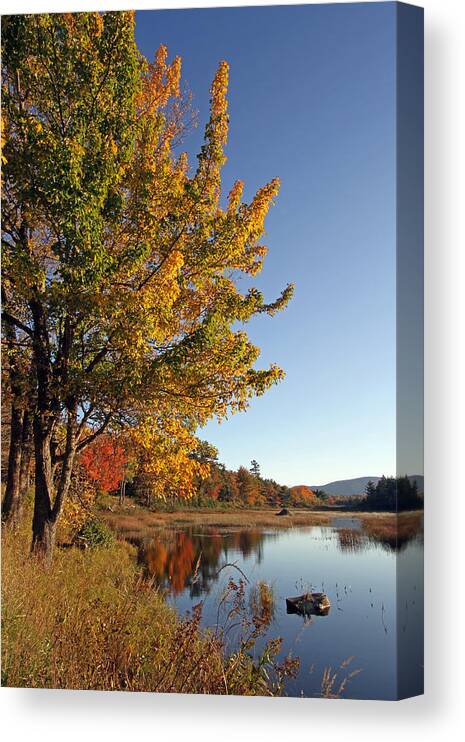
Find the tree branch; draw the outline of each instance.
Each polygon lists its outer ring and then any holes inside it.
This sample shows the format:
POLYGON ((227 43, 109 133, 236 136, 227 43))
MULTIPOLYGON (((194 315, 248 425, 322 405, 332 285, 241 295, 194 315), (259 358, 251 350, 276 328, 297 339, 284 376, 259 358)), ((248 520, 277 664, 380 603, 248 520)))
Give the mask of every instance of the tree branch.
POLYGON ((33 330, 23 323, 18 319, 5 310, 2 310, 2 318, 6 321, 11 325, 15 326, 21 330, 32 338, 33 338, 33 330))
POLYGON ((95 440, 98 436, 102 434, 108 426, 113 415, 113 411, 110 411, 105 417, 100 427, 91 434, 82 440, 77 446, 77 451, 79 452, 82 450, 95 440))

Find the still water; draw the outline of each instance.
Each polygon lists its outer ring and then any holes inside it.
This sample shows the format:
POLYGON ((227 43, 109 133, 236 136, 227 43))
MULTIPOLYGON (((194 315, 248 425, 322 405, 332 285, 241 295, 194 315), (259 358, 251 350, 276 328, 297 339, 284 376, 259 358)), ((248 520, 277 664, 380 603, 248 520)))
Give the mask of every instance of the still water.
MULTIPOLYGON (((139 557, 182 616, 202 601, 202 624, 213 629, 226 618, 218 609, 230 576, 238 583, 241 576, 235 564, 249 580, 248 589, 262 579, 273 588, 275 607, 272 621, 265 638, 282 637, 283 641, 280 658, 288 654, 301 659, 298 677, 286 682, 285 693, 294 696, 319 696, 324 669, 329 667, 338 674, 335 691, 343 680, 348 679, 342 697, 365 699, 395 699, 400 694, 406 695, 421 692, 423 641, 422 617, 423 595, 422 573, 423 547, 421 533, 414 533, 400 540, 388 534, 367 532, 357 518, 333 520, 332 525, 283 529, 262 528, 226 531, 222 529, 192 527, 157 534, 139 542, 139 557), (301 594, 307 590, 322 591, 329 596, 332 608, 327 616, 304 617, 287 613, 285 598, 301 594)), ((234 649, 235 631, 228 635, 229 649, 234 649)), ((257 643, 256 652, 263 648, 264 638, 257 643)))

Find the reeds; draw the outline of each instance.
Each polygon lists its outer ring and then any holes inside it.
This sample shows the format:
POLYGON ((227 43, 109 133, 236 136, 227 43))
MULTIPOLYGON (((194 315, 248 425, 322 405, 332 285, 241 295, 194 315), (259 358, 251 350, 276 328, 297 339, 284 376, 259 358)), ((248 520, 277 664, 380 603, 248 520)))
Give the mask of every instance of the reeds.
POLYGON ((349 657, 341 663, 337 670, 333 670, 330 666, 324 669, 321 685, 320 694, 321 698, 340 698, 344 693, 350 680, 357 676, 363 670, 359 669, 349 670, 349 667, 354 658, 349 657))
POLYGON ((269 648, 255 659, 243 648, 228 658, 221 638, 200 628, 201 608, 195 609, 189 617, 181 620, 150 581, 144 578, 138 570, 132 547, 119 542, 104 549, 57 548, 52 567, 48 569, 28 554, 29 540, 27 532, 4 530, 2 556, 3 570, 2 631, 2 685, 16 687, 26 687, 255 695, 272 695, 282 691, 270 679, 276 654, 269 648))
POLYGON ((256 621, 268 626, 270 625, 274 617, 276 608, 273 588, 266 582, 262 580, 251 588, 249 600, 252 615, 256 621))

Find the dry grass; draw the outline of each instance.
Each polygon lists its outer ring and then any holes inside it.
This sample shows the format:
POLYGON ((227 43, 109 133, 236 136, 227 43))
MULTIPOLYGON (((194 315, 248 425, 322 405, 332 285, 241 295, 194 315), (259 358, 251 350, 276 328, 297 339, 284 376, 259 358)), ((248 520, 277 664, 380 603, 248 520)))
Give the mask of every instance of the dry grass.
POLYGON ((269 695, 280 693, 283 687, 270 682, 278 644, 275 651, 253 660, 245 650, 226 657, 221 639, 199 628, 200 609, 194 610, 190 618, 181 620, 152 585, 142 578, 136 567, 131 547, 118 543, 106 549, 57 549, 52 569, 46 570, 42 564, 28 555, 28 533, 4 531, 2 555, 3 571, 2 630, 2 685, 24 687, 147 691, 187 693, 269 695))
MULTIPOLYGON (((121 541, 107 548, 80 550, 75 548, 57 549, 52 569, 46 570, 42 564, 29 556, 30 534, 28 524, 14 532, 4 528, 2 535, 2 683, 6 686, 254 695, 282 694, 284 677, 296 672, 295 661, 287 659, 280 668, 275 662, 281 646, 278 640, 270 641, 261 655, 253 659, 250 644, 272 618, 274 611, 272 590, 264 583, 258 586, 252 599, 252 635, 234 654, 226 656, 221 632, 210 633, 200 629, 200 608, 190 618, 181 620, 150 581, 143 577, 137 567, 134 548, 121 541)), ((228 529, 271 525, 278 528, 306 525, 330 525, 334 515, 326 512, 293 511, 289 518, 277 518, 273 511, 152 513, 142 509, 107 513, 106 521, 114 529, 127 534, 130 530, 141 535, 144 531, 190 524, 207 525, 228 529)), ((399 515, 376 513, 346 513, 349 518, 360 517, 363 531, 371 537, 386 540, 395 535, 398 541, 421 531, 422 513, 414 512, 399 515)), ((329 697, 341 695, 352 675, 349 671, 340 681, 342 667, 335 673, 329 668, 323 680, 322 695, 329 697)))
POLYGON ((406 511, 397 515, 393 514, 384 514, 389 517, 382 518, 374 517, 380 514, 370 514, 365 517, 362 522, 364 532, 369 538, 384 544, 392 549, 400 549, 404 546, 412 539, 423 534, 423 511, 406 511))
POLYGON ((172 529, 193 526, 204 526, 223 530, 244 529, 261 527, 270 528, 290 528, 300 526, 322 525, 329 524, 334 516, 330 513, 316 513, 308 511, 292 511, 291 516, 277 517, 275 510, 241 510, 215 511, 211 509, 201 509, 189 511, 165 512, 154 512, 136 507, 129 510, 125 509, 102 512, 102 517, 107 524, 118 533, 127 537, 139 538, 148 533, 158 529, 172 529))
POLYGON ((336 517, 340 528, 344 528, 343 521, 357 519, 368 536, 377 537, 395 538, 397 532, 399 539, 416 533, 421 529, 423 513, 419 511, 405 512, 398 515, 394 513, 343 511, 315 511, 292 509, 289 516, 278 517, 274 509, 261 509, 218 511, 200 508, 192 511, 164 512, 153 512, 138 506, 131 506, 124 508, 116 508, 112 511, 103 511, 101 515, 107 524, 117 532, 125 536, 140 537, 150 531, 158 529, 167 529, 192 525, 213 527, 225 530, 264 527, 280 528, 278 529, 306 526, 331 526, 336 517))
POLYGON ((354 658, 349 657, 341 663, 337 670, 333 670, 330 666, 324 669, 321 685, 320 694, 321 698, 330 698, 334 699, 342 697, 350 681, 359 674, 363 670, 359 669, 349 670, 349 667, 354 658))
POLYGON ((251 589, 249 598, 252 615, 255 617, 265 625, 269 625, 272 621, 276 612, 276 605, 274 592, 272 587, 266 582, 262 580, 251 589))

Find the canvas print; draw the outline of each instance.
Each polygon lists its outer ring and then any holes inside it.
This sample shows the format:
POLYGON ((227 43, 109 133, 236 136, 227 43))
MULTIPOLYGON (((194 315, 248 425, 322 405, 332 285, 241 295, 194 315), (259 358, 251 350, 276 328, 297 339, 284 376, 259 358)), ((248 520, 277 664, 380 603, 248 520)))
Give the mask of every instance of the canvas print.
POLYGON ((423 9, 396 2, 72 13, 3 15, 2 19, 2 684, 10 687, 396 700, 423 693, 423 9))

